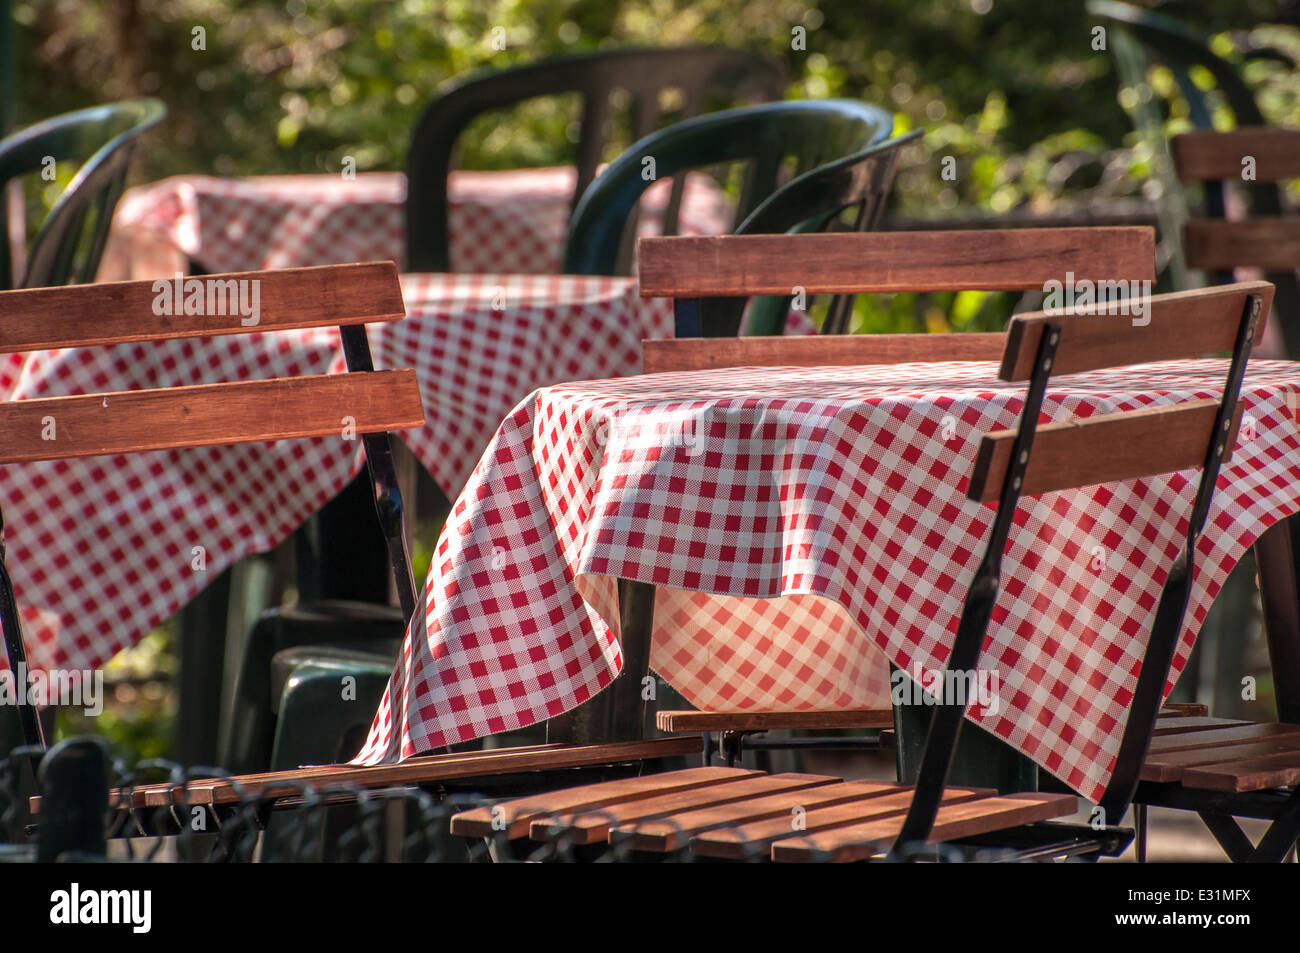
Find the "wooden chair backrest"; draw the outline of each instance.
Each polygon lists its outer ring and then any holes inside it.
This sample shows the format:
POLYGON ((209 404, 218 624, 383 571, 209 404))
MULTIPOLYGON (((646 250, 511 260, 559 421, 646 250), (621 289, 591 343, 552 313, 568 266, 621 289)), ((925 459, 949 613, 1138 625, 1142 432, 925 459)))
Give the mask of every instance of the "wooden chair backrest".
POLYGON ((760 295, 787 295, 799 287, 809 294, 927 292, 971 290, 1042 290, 1049 281, 1065 281, 1069 273, 1077 281, 1155 281, 1154 230, 1148 227, 1076 228, 848 233, 649 238, 639 240, 639 279, 641 296, 683 299, 760 295))
MULTIPOLYGON (((324 436, 343 433, 345 416, 356 435, 422 426, 424 416, 414 370, 401 370, 167 387, 116 393, 34 399, 0 404, 0 463, 324 436), (48 418, 53 418, 55 439, 48 439, 48 418)), ((382 262, 205 276, 162 281, 135 281, 0 292, 0 353, 338 325, 345 326, 402 319, 406 315, 394 264, 382 262), (243 281, 256 281, 259 306, 255 325, 228 301, 243 281), (187 299, 209 314, 182 314, 187 299), (158 308, 163 295, 171 304, 158 308)))
MULTIPOLYGON (((1300 177, 1300 130, 1255 127, 1226 132, 1200 130, 1175 136, 1170 144, 1178 176, 1182 182, 1218 182, 1271 183, 1300 177)), ((1293 271, 1300 267, 1300 216, 1266 217, 1229 221, 1219 218, 1194 218, 1184 226, 1184 254, 1190 267, 1222 271, 1238 267, 1254 267, 1278 271, 1293 271)))
MULTIPOLYGON (((1143 363, 1177 360, 1233 351, 1249 297, 1258 294, 1263 301, 1251 346, 1260 341, 1274 289, 1268 282, 1248 282, 1150 297, 1142 325, 1130 318, 1091 311, 1063 316, 1041 312, 1013 317, 998 377, 1009 382, 1029 380, 1043 334, 1047 327, 1059 328, 1059 341, 1051 370, 1052 376, 1143 363)), ((1228 460, 1236 440, 1240 407, 1227 434, 1212 434, 1220 400, 1202 399, 1037 426, 1032 455, 1020 492, 1027 495, 1129 479, 1201 466, 1214 440, 1221 444, 1219 459, 1228 460)), ((968 497, 985 502, 998 499, 1016 435, 1014 430, 992 432, 983 438, 972 473, 968 497)))

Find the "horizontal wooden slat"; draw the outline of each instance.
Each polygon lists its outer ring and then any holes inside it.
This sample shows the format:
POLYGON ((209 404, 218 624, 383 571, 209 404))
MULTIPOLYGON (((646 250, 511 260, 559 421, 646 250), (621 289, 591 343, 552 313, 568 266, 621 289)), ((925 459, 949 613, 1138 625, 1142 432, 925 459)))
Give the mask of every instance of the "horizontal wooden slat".
POLYGON ((1186 767, 1249 759, 1300 749, 1300 736, 1290 738, 1241 744, 1201 746, 1173 752, 1160 752, 1147 756, 1140 778, 1145 781, 1168 782, 1180 780, 1186 767))
MULTIPOLYGON (((1020 494, 1029 495, 1124 480, 1187 469, 1204 463, 1218 407, 1216 400, 1207 399, 1052 423, 1038 427, 1020 494)), ((1010 460, 1016 433, 1013 429, 988 433, 981 440, 967 493, 968 498, 985 503, 999 498, 1010 460)), ((1223 449, 1223 460, 1230 460, 1242 414, 1239 405, 1223 449)))
POLYGON ((993 333, 817 335, 793 337, 770 336, 754 337, 659 339, 643 341, 643 374, 742 366, 846 366, 946 361, 997 361, 1001 356, 1005 343, 1005 334, 993 333))
POLYGON ((700 767, 599 783, 535 794, 453 815, 450 831, 456 836, 477 837, 507 836, 513 838, 525 836, 532 822, 555 814, 578 813, 596 808, 719 784, 746 777, 757 776, 759 772, 727 767, 700 767))
POLYGON ((906 798, 910 789, 898 785, 879 782, 846 782, 817 787, 813 789, 746 799, 742 802, 674 813, 670 818, 653 818, 617 824, 610 832, 611 842, 644 851, 659 852, 675 850, 685 845, 692 836, 711 829, 726 826, 736 828, 777 818, 787 825, 797 809, 807 811, 875 798, 901 794, 906 798))
MULTIPOLYGON (((938 811, 928 843, 939 843, 1051 819, 1072 813, 1078 809, 1075 796, 1040 793, 1023 793, 944 805, 938 811)), ((824 860, 843 862, 865 859, 889 848, 902 828, 903 817, 894 817, 870 821, 823 832, 776 841, 772 846, 772 860, 779 862, 806 862, 824 860)))
POLYGON ((1300 783, 1300 750, 1284 750, 1279 752, 1238 760, 1190 766, 1184 769, 1181 782, 1184 787, 1233 793, 1265 790, 1278 787, 1287 787, 1300 783))
POLYGON ((1210 730, 1247 724, 1251 723, 1246 721, 1203 716, 1183 716, 1179 717, 1158 717, 1153 735, 1160 736, 1210 730))
POLYGON ((1253 159, 1253 181, 1273 182, 1300 177, 1300 130, 1265 127, 1243 127, 1232 131, 1195 130, 1174 136, 1170 144, 1177 174, 1183 182, 1223 180, 1245 181, 1242 174, 1248 170, 1246 158, 1253 159))
POLYGON ((641 294, 646 297, 691 297, 786 295, 800 287, 810 294, 826 293, 1041 289, 1048 280, 1064 280, 1071 271, 1077 280, 1154 280, 1154 230, 1148 227, 1061 228, 961 231, 842 233, 699 237, 642 238, 638 244, 638 271, 641 294))
POLYGON ((1201 703, 1178 703, 1166 702, 1157 717, 1162 717, 1204 716, 1208 715, 1208 706, 1201 703))
POLYGON ((1252 267, 1277 271, 1289 271, 1300 267, 1300 218, 1259 218, 1239 221, 1227 221, 1215 219, 1199 219, 1190 221, 1185 225, 1183 235, 1185 259, 1191 267, 1209 270, 1214 269, 1225 270, 1237 267, 1252 267))
POLYGON ((1184 359, 1232 351, 1248 295, 1259 294, 1264 301, 1254 340, 1260 342, 1273 297, 1273 287, 1269 282, 1256 281, 1150 296, 1142 314, 1099 314, 1097 305, 1060 314, 1037 312, 1012 318, 999 376, 1010 382, 1030 379, 1045 325, 1059 325, 1061 334, 1051 372, 1054 376, 1130 364, 1184 359))
POLYGON ((740 778, 686 791, 679 791, 628 802, 598 805, 589 811, 556 815, 531 821, 529 830, 531 839, 542 841, 563 837, 568 843, 589 844, 606 841, 611 824, 632 823, 648 818, 690 811, 789 792, 805 792, 811 788, 833 784, 841 780, 830 776, 790 773, 740 778))
POLYGON ((846 711, 730 712, 663 710, 656 713, 656 726, 662 731, 672 732, 699 731, 749 730, 755 731, 784 729, 797 730, 813 730, 849 728, 893 727, 893 709, 867 709, 846 711))
MULTIPOLYGON (((898 792, 885 794, 879 797, 808 810, 798 816, 799 828, 794 825, 795 816, 788 812, 781 816, 751 823, 715 828, 690 839, 690 847, 697 855, 727 859, 748 859, 766 851, 773 842, 803 832, 809 833, 861 823, 865 820, 895 817, 901 822, 911 803, 914 792, 909 788, 898 792)), ((997 793, 991 790, 948 787, 944 790, 941 804, 946 805, 984 799, 997 793)))
POLYGON ((326 436, 343 436, 346 417, 354 434, 421 427, 425 420, 414 370, 398 370, 226 383, 18 401, 0 404, 0 463, 5 463, 326 436))
MULTIPOLYGON (((357 767, 346 765, 319 766, 225 778, 193 780, 181 791, 171 784, 144 785, 131 791, 133 807, 164 807, 173 804, 228 804, 238 802, 242 796, 269 799, 299 795, 303 785, 359 787, 369 789, 402 785, 432 783, 596 765, 613 764, 698 754, 700 742, 694 737, 675 737, 588 745, 552 744, 416 757, 396 765, 357 767)), ((110 803, 116 803, 120 795, 112 791, 110 803)))
POLYGON ((1251 724, 1223 729, 1153 738, 1148 751, 1148 759, 1155 759, 1165 754, 1222 745, 1248 744, 1269 741, 1300 739, 1300 726, 1277 724, 1251 724))
MULTIPOLYGON (((205 314, 186 314, 172 304, 170 314, 155 314, 155 305, 164 306, 162 296, 174 290, 175 281, 129 281, 0 292, 0 353, 190 337, 392 321, 406 316, 394 262, 374 262, 190 277, 184 281, 202 282, 205 314), (234 287, 230 282, 257 282, 257 324, 245 326, 238 308, 226 304, 224 314, 218 313, 222 295, 234 287)), ((253 285, 245 285, 246 301, 252 305, 253 285)))

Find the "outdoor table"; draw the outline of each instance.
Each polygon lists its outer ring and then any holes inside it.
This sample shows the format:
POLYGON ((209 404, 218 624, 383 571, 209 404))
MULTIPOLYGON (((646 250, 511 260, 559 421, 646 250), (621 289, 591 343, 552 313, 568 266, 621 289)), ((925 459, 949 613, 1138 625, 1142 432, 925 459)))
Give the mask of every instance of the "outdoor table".
MULTIPOLYGON (((238 559, 274 547, 352 480, 361 467, 360 441, 341 439, 289 441, 16 464, 6 467, 0 494, 8 553, 32 668, 96 668, 166 619, 238 559)), ((566 276, 418 274, 401 277, 408 319, 371 327, 368 332, 376 368, 414 367, 419 377, 427 422, 422 429, 399 433, 448 495, 454 498, 501 420, 524 394, 557 381, 638 373, 643 339, 671 335, 673 323, 670 301, 640 299, 634 279, 566 276)), ((336 327, 7 355, 0 362, 0 392, 5 400, 345 371, 336 327)))
MULTIPOLYGON (((175 176, 127 191, 119 202, 99 272, 99 280, 167 277, 196 263, 209 273, 216 273, 377 260, 405 261, 404 212, 406 180, 402 173, 363 173, 351 178, 335 175, 273 176, 227 179, 205 176, 175 176)), ((576 175, 573 166, 503 171, 455 171, 448 180, 448 223, 451 271, 553 275, 561 268, 576 175)), ((688 175, 679 216, 680 234, 718 234, 727 230, 731 213, 725 196, 709 176, 688 175)), ((638 226, 643 234, 659 234, 670 191, 669 179, 647 189, 638 226)))
MULTIPOLYGON (((885 707, 891 702, 888 662, 917 678, 941 668, 995 510, 964 496, 978 441, 989 430, 1013 427, 1023 401, 1024 385, 1001 383, 991 362, 860 367, 742 368, 560 384, 535 391, 506 416, 457 501, 435 551, 427 582, 426 614, 412 625, 358 764, 389 763, 453 743, 529 725, 574 709, 608 686, 639 647, 620 644, 618 580, 654 585, 649 666, 697 707, 719 710, 802 710, 885 707)), ((1094 801, 1110 777, 1161 585, 1180 546, 1196 485, 1196 473, 1187 471, 1022 500, 981 665, 997 689, 990 706, 973 705, 968 717, 1094 801)), ((1188 660, 1199 627, 1234 563, 1269 526, 1300 509, 1300 364, 1253 361, 1242 389, 1245 419, 1232 462, 1224 468, 1198 553, 1190 604, 1167 691, 1188 660)), ((1053 421, 1219 395, 1227 362, 1203 360, 1053 377, 1043 407, 1053 421)))

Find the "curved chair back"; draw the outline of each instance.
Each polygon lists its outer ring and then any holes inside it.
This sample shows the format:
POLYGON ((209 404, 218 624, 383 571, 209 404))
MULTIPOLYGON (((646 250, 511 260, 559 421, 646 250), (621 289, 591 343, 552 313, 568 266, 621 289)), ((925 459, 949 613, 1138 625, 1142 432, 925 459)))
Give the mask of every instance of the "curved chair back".
MULTIPOLYGON (((798 176, 763 202, 734 230, 736 235, 802 233, 826 230, 846 212, 853 211, 852 231, 870 231, 878 224, 891 188, 901 149, 920 140, 924 133, 917 129, 798 176)), ((677 336, 729 337, 740 333, 746 298, 713 298, 701 300, 699 328, 677 328, 677 336)), ((754 297, 744 329, 746 335, 782 335, 793 297, 754 297)), ((821 331, 828 334, 847 334, 856 294, 848 293, 833 295, 821 331)))
POLYGON ((681 122, 641 139, 610 164, 581 197, 570 225, 563 271, 573 274, 616 274, 625 232, 642 193, 658 179, 705 167, 729 163, 749 162, 736 219, 742 223, 778 190, 778 178, 788 160, 793 159, 795 177, 833 161, 852 156, 887 139, 893 127, 892 115, 873 106, 853 100, 785 101, 723 111, 681 122), (646 175, 649 159, 653 159, 653 175, 646 175))
POLYGON ((592 181, 604 149, 613 90, 624 90, 630 98, 630 133, 635 140, 647 135, 659 125, 661 91, 679 89, 683 97, 682 116, 693 116, 705 110, 711 97, 720 95, 731 101, 759 102, 781 97, 787 79, 784 65, 765 56, 743 51, 706 48, 682 49, 624 49, 555 57, 513 69, 480 71, 448 83, 420 117, 413 132, 407 163, 408 189, 406 208, 407 266, 411 271, 449 271, 447 182, 458 137, 476 116, 538 97, 577 93, 582 98, 582 115, 577 146, 575 203, 592 181))
POLYGON ((141 99, 108 104, 60 115, 36 124, 0 142, 0 189, 14 178, 44 170, 52 158, 53 162, 79 162, 80 168, 48 214, 32 243, 22 278, 13 275, 13 260, 7 229, 0 229, 0 288, 18 287, 33 288, 94 281, 114 209, 121 194, 132 151, 139 136, 166 116, 166 107, 156 99, 141 99))

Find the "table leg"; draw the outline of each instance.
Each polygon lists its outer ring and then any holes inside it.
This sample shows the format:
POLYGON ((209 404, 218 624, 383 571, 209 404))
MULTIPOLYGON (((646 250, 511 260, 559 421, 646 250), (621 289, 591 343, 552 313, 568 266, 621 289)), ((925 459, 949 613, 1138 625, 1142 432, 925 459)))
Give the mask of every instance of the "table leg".
POLYGON ((1274 689, 1279 721, 1300 724, 1300 570, 1300 563, 1295 556, 1300 549, 1300 517, 1293 516, 1273 524, 1256 542, 1255 550, 1265 629, 1274 681, 1274 689))
MULTIPOLYGON (((957 786, 994 788, 1001 793, 1033 791, 1038 790, 1038 765, 1003 741, 968 720, 964 720, 961 727, 948 780, 949 785, 957 786)), ((903 783, 915 783, 923 755, 935 706, 923 704, 894 705, 896 756, 899 780, 903 783)))
POLYGON ((547 742, 602 743, 643 738, 645 730, 646 701, 643 697, 643 686, 649 670, 650 640, 653 624, 655 586, 631 580, 618 579, 620 620, 622 633, 623 670, 613 684, 578 708, 549 720, 547 727, 547 742))
POLYGON ((385 540, 376 520, 374 494, 365 471, 322 508, 312 521, 313 529, 299 528, 298 533, 307 532, 313 545, 299 551, 302 564, 314 557, 315 565, 299 565, 300 600, 337 599, 388 605, 391 577, 385 540))
POLYGON ((187 765, 214 765, 217 760, 225 652, 231 593, 231 571, 227 569, 180 611, 176 630, 179 671, 177 682, 177 706, 172 754, 174 760, 187 765))

